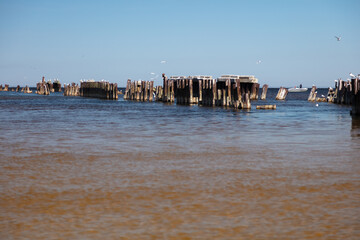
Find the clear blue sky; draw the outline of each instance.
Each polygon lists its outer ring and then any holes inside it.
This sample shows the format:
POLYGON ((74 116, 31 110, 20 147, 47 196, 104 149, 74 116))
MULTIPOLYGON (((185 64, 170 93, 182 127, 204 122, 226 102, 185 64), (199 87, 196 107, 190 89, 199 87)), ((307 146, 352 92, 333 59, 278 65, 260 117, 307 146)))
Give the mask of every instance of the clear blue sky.
POLYGON ((309 88, 313 83, 319 87, 333 86, 334 79, 341 77, 345 80, 350 72, 360 74, 360 0, 323 0, 283 1, 275 0, 229 1, 225 0, 213 1, 182 0, 116 1, 78 1, 0 0, 0 84, 8 83, 13 86, 26 84, 32 86, 44 76, 48 79, 58 78, 63 83, 77 82, 81 79, 93 78, 97 80, 105 79, 124 87, 128 78, 135 80, 149 80, 156 77, 155 84, 160 86, 162 71, 168 75, 193 75, 204 74, 218 77, 223 74, 235 74, 254 75, 258 78, 261 85, 267 83, 271 87, 291 87, 301 83, 309 88), (341 35, 341 41, 336 40, 335 35, 341 35))

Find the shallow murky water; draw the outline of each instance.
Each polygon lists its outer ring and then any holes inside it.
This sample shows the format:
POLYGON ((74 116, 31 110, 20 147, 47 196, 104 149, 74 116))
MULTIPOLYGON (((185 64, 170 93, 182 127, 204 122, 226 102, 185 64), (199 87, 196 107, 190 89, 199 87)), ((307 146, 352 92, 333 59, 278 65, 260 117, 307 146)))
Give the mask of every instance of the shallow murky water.
MULTIPOLYGON (((360 120, 350 118, 348 107, 325 103, 316 104, 305 101, 307 95, 288 95, 288 100, 284 102, 268 100, 266 104, 277 103, 277 110, 266 110, 236 111, 229 109, 122 101, 111 101, 63 96, 59 93, 48 96, 27 95, 0 91, 0 239, 228 239, 360 239, 360 120)), ((268 95, 271 100, 276 92, 270 89, 268 95)), ((253 106, 264 103, 258 100, 253 106)))

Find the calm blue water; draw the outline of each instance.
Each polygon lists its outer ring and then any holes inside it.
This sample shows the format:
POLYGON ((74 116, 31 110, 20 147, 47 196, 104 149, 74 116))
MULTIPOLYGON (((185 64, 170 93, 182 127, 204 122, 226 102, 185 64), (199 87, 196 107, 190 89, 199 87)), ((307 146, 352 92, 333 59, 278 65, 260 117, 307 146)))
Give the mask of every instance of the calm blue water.
MULTIPOLYGON (((298 239, 311 239, 317 237, 355 239, 360 236, 359 205, 360 189, 360 121, 349 116, 350 107, 321 102, 313 103, 306 101, 308 93, 289 93, 286 101, 274 101, 278 89, 269 89, 266 101, 253 101, 251 110, 236 110, 216 107, 184 106, 155 102, 147 103, 119 100, 113 101, 76 97, 65 97, 60 93, 53 93, 49 96, 8 92, 0 92, 0 206, 0 235, 1 239, 24 238, 49 239, 58 237, 95 239, 119 237, 149 239, 153 236, 164 238, 200 237, 218 239, 238 239, 238 236, 283 239, 290 235, 298 239), (256 105, 277 104, 277 110, 256 110, 256 105)), ((327 89, 318 89, 318 96, 327 93, 327 89)))

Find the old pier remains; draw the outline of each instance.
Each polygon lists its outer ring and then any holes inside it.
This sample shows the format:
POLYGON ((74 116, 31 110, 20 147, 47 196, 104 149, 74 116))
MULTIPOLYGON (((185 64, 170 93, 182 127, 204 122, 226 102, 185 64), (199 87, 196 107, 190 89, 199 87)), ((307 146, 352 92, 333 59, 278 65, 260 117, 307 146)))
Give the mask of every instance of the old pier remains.
POLYGON ((170 103, 175 102, 181 105, 188 105, 197 104, 205 106, 220 106, 247 109, 251 108, 250 100, 257 100, 259 88, 258 80, 253 76, 231 75, 224 75, 217 79, 213 79, 212 76, 206 76, 202 75, 185 77, 186 76, 172 76, 169 78, 163 73, 163 86, 158 86, 154 88, 152 81, 134 81, 128 80, 124 96, 124 100, 152 101, 153 92, 155 89, 155 101, 169 102, 170 103))
POLYGON ((115 83, 110 83, 104 80, 100 81, 88 80, 89 81, 84 81, 80 83, 80 96, 85 97, 99 98, 103 99, 116 100, 118 99, 118 93, 117 84, 115 83))
POLYGON ((49 86, 45 81, 45 77, 42 77, 42 81, 37 83, 36 88, 36 93, 40 95, 49 95, 50 93, 49 86))
POLYGON ((152 81, 133 81, 133 82, 129 79, 127 83, 124 95, 124 99, 127 100, 148 101, 153 101, 154 95, 154 88, 153 86, 154 82, 152 81))
POLYGON ((72 84, 64 84, 64 90, 63 95, 66 96, 80 96, 80 94, 79 85, 74 83, 70 83, 72 84))
POLYGON ((1 84, 0 86, 0 91, 9 91, 9 85, 7 84, 5 84, 4 89, 1 84))
POLYGON ((25 87, 21 89, 21 92, 26 93, 32 93, 32 92, 28 86, 27 84, 25 87))

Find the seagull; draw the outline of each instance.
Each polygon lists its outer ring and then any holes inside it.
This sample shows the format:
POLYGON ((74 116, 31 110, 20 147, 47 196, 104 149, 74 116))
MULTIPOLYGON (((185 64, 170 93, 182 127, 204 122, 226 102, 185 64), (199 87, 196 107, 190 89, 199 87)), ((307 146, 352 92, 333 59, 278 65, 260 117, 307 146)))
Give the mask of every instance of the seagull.
POLYGON ((341 40, 341 36, 333 36, 338 40, 336 41, 340 41, 341 40))
POLYGON ((355 78, 355 75, 350 72, 349 75, 353 78, 355 78))
POLYGON ((163 60, 159 63, 164 64, 167 62, 164 60, 163 60))
POLYGON ((324 98, 326 96, 322 95, 320 96, 324 98))
POLYGON ((259 60, 255 63, 258 64, 259 64, 263 61, 259 60))
POLYGON ((150 73, 151 75, 155 75, 155 73, 153 72, 150 73))

